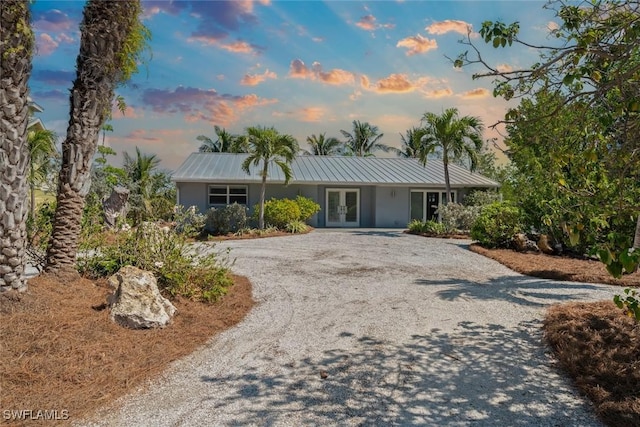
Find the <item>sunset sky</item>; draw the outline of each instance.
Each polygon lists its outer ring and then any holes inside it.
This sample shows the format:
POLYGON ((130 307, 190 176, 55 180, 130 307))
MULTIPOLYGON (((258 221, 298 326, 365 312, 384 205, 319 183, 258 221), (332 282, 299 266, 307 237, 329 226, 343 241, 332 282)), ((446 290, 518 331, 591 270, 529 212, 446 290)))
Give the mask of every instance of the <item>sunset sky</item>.
MULTIPOLYGON (((152 58, 128 84, 116 91, 125 98, 128 107, 125 115, 114 111, 112 132, 107 134, 107 144, 119 152, 134 152, 137 145, 143 152, 159 156, 163 168, 174 169, 201 144, 195 138, 202 134, 215 138, 213 126, 218 125, 234 133, 242 133, 246 127, 257 125, 272 126, 297 138, 304 149, 307 135, 324 133, 341 138, 340 129, 351 130, 353 120, 367 121, 379 127, 385 144, 400 147, 400 133, 418 124, 424 112, 438 112, 456 106, 462 114, 478 116, 489 126, 504 116, 506 102, 492 97, 491 79, 471 80, 474 69, 455 70, 445 56, 454 57, 466 49, 458 41, 465 36, 469 24, 476 32, 485 20, 519 21, 523 38, 542 43, 548 40, 549 29, 555 25, 553 12, 543 9, 543 1, 267 1, 236 1, 143 1, 145 25, 152 31, 152 58)), ((64 138, 69 115, 68 91, 74 78, 80 36, 79 29, 84 1, 35 1, 32 10, 38 48, 30 83, 32 98, 46 110, 39 115, 46 127, 64 138)), ((530 65, 537 60, 537 52, 518 48, 495 50, 478 39, 486 62, 504 69, 530 65)), ((485 138, 497 136, 488 129, 485 138)))

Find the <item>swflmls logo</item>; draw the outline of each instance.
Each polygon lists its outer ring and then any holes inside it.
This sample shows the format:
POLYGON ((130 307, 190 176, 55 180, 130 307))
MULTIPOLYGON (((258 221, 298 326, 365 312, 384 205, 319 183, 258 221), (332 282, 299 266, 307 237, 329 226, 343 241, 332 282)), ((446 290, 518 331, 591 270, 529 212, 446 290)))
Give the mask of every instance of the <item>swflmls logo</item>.
POLYGON ((69 420, 69 415, 68 410, 21 410, 3 410, 3 419, 12 421, 21 420, 69 420))

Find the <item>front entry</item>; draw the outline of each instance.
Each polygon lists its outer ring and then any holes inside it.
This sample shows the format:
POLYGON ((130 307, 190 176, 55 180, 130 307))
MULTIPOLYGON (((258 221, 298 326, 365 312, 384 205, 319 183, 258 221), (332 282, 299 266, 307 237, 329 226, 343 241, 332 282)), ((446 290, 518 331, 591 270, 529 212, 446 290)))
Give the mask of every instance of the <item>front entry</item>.
POLYGON ((360 221, 360 214, 359 210, 360 206, 360 193, 359 189, 326 189, 326 227, 359 227, 360 221))

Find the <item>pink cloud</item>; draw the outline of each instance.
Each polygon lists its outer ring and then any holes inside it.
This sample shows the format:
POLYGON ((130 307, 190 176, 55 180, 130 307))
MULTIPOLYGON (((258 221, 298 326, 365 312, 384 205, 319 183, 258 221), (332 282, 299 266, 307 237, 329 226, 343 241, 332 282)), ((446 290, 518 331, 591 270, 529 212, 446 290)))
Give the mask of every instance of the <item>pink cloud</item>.
POLYGON ((380 28, 386 28, 391 29, 395 27, 395 25, 390 23, 382 24, 377 24, 377 18, 370 14, 364 16, 360 18, 360 20, 355 23, 356 26, 364 30, 369 31, 374 31, 380 28))
POLYGON ((294 120, 305 122, 319 122, 323 120, 327 110, 323 107, 307 107, 296 111, 277 112, 273 112, 271 116, 278 117, 288 117, 294 120))
POLYGON ((407 56, 412 56, 421 53, 427 52, 430 50, 437 49, 437 42, 424 37, 419 34, 415 36, 411 36, 401 40, 397 43, 396 47, 403 47, 409 49, 406 53, 407 56))
POLYGON ((61 43, 64 43, 69 44, 74 42, 75 40, 70 36, 64 33, 61 33, 57 35, 56 40, 61 43))
POLYGON ((456 32, 463 35, 467 35, 472 26, 468 23, 464 21, 456 20, 445 20, 443 21, 435 22, 424 29, 431 34, 441 35, 450 32, 456 32))
POLYGON ((498 64, 496 68, 498 72, 511 72, 513 69, 513 67, 507 64, 498 64))
POLYGON ((490 96, 492 94, 485 88, 478 88, 464 92, 458 96, 464 99, 475 99, 486 98, 490 96))
POLYGON ((420 93, 427 98, 438 98, 446 96, 451 96, 453 93, 451 89, 447 87, 440 87, 446 82, 433 79, 429 77, 422 77, 412 80, 405 74, 392 74, 373 83, 369 79, 365 74, 360 77, 360 84, 362 88, 368 91, 380 94, 385 94, 394 93, 398 94, 416 92, 420 93))
POLYGON ((214 46, 233 53, 251 54, 256 55, 262 48, 244 41, 224 42, 226 35, 224 34, 196 34, 198 35, 193 35, 187 39, 190 42, 198 42, 205 45, 214 46))
POLYGON ((53 38, 46 33, 42 33, 36 38, 37 51, 39 55, 45 56, 49 55, 55 51, 59 45, 53 38))
POLYGON ((135 119, 144 117, 143 111, 137 109, 132 106, 126 105, 124 113, 118 109, 118 107, 115 103, 112 109, 111 114, 113 119, 120 119, 124 118, 131 119, 135 119))
POLYGON ((332 69, 327 71, 323 71, 322 66, 319 62, 314 62, 310 68, 305 65, 303 61, 299 59, 295 59, 290 64, 289 77, 303 79, 318 80, 324 83, 332 85, 336 85, 353 84, 355 80, 355 74, 346 70, 338 69, 332 69))
POLYGON ((277 73, 272 72, 267 69, 263 74, 254 74, 256 75, 249 74, 245 74, 240 83, 242 85, 251 86, 255 86, 269 79, 277 79, 277 73))
POLYGON ((220 94, 213 89, 207 90, 189 87, 178 87, 174 91, 157 89, 146 90, 143 95, 143 102, 151 107, 155 113, 182 114, 187 122, 195 122, 201 120, 226 126, 236 121, 240 113, 246 110, 275 103, 278 103, 278 99, 269 99, 261 98, 254 94, 250 94, 241 96, 225 94, 220 94))
POLYGON ((224 43, 218 44, 221 48, 230 52, 236 53, 251 54, 257 54, 258 52, 257 46, 248 43, 243 41, 237 41, 230 43, 224 43))

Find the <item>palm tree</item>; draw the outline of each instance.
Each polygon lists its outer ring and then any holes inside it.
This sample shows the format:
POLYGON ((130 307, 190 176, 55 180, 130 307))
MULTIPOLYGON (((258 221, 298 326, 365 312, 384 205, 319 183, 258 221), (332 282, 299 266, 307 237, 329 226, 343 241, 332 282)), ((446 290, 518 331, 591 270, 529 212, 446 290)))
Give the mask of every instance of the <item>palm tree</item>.
POLYGON ((31 218, 35 218, 35 189, 37 184, 44 182, 47 178, 53 166, 51 159, 57 155, 55 144, 57 137, 55 132, 47 130, 30 130, 28 133, 28 144, 30 157, 29 168, 29 174, 28 178, 30 190, 30 210, 31 218))
POLYGON ((11 289, 26 290, 27 285, 24 277, 25 251, 27 242, 26 223, 28 209, 25 202, 27 195, 29 154, 27 138, 27 130, 29 119, 28 81, 31 75, 34 38, 30 23, 31 16, 28 1, 9 0, 2 3, 0 18, 0 52, 2 64, 0 68, 0 134, 3 140, 0 147, 0 221, 0 290, 11 289))
POLYGON ((244 137, 233 135, 225 129, 215 125, 214 130, 217 137, 215 141, 204 135, 199 135, 196 139, 202 142, 199 148, 199 152, 220 153, 246 153, 246 148, 244 142, 244 137))
POLYGON ((460 117, 457 108, 449 108, 440 115, 428 112, 423 115, 422 121, 425 125, 425 134, 423 138, 424 143, 419 157, 423 164, 426 164, 427 156, 437 149, 441 150, 444 171, 447 199, 453 202, 452 198, 448 166, 450 162, 468 160, 471 171, 475 170, 478 154, 484 145, 482 139, 483 123, 479 118, 471 116, 460 117))
POLYGON ((100 130, 109 116, 114 98, 114 91, 117 86, 125 83, 138 69, 138 64, 145 60, 143 56, 147 50, 150 33, 138 19, 142 10, 140 0, 118 1, 89 0, 84 8, 81 32, 80 48, 76 65, 76 75, 70 95, 70 118, 66 137, 62 144, 62 163, 59 175, 57 201, 52 233, 47 253, 46 272, 78 275, 75 268, 78 242, 81 231, 81 222, 84 204, 89 188, 92 162, 96 149, 100 130))
POLYGON ((395 148, 391 148, 399 157, 408 158, 420 158, 420 154, 422 150, 423 141, 422 140, 426 132, 424 128, 414 127, 407 130, 403 136, 401 133, 402 147, 399 149, 395 148))
POLYGON ((140 148, 136 147, 136 155, 134 158, 126 152, 123 153, 123 166, 130 181, 131 189, 131 193, 132 213, 134 217, 134 223, 137 224, 149 216, 151 212, 151 201, 154 195, 153 193, 154 175, 160 161, 155 154, 149 155, 140 153, 140 148))
POLYGON ((281 169, 285 176, 285 184, 286 186, 292 177, 291 163, 299 150, 298 144, 293 136, 280 134, 273 126, 269 128, 257 126, 259 127, 250 127, 246 129, 248 140, 249 155, 242 165, 242 169, 249 175, 251 165, 263 167, 260 173, 262 183, 260 197, 259 220, 259 228, 264 230, 264 207, 266 187, 266 180, 268 176, 268 169, 271 164, 275 164, 281 169))
POLYGON ((353 126, 353 134, 343 130, 340 131, 346 139, 345 144, 345 153, 346 155, 363 157, 374 156, 374 151, 381 150, 385 152, 389 152, 391 148, 386 145, 378 142, 383 136, 383 134, 379 134, 379 130, 377 126, 373 126, 367 122, 363 123, 355 120, 352 122, 353 126))
POLYGON ((313 134, 306 139, 307 143, 311 146, 312 151, 303 150, 303 154, 308 155, 315 155, 324 156, 339 155, 342 150, 342 142, 336 138, 332 137, 326 138, 325 133, 323 133, 318 136, 313 134))

